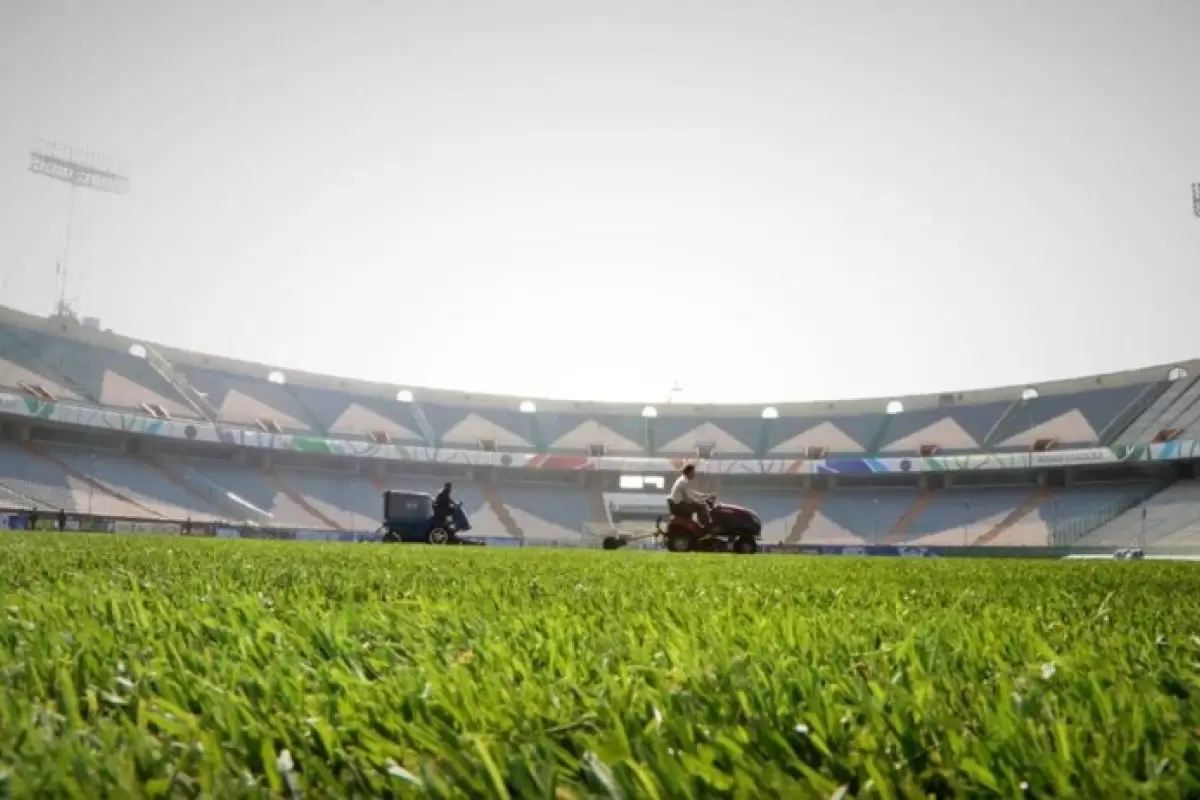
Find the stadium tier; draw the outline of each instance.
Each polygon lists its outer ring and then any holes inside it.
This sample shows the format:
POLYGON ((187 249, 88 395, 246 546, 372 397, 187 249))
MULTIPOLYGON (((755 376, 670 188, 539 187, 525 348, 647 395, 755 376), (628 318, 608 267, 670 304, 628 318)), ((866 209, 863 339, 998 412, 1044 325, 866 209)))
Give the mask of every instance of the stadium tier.
MULTIPOLYGON (((1191 480, 1165 485, 1150 481, 1117 481, 1049 490, 1039 486, 921 489, 898 488, 794 489, 732 488, 721 497, 756 509, 763 518, 765 544, 959 546, 1045 546, 1057 543, 1114 546, 1137 544, 1148 530, 1148 542, 1171 546, 1200 545, 1200 491, 1191 480), (1146 508, 1148 523, 1142 525, 1142 508, 1146 508)), ((43 512, 146 521, 205 522, 278 529, 369 533, 377 527, 383 487, 436 493, 444 479, 431 476, 392 475, 382 478, 297 468, 255 468, 214 459, 158 455, 144 458, 75 445, 0 442, 0 510, 38 509, 43 512)), ((455 491, 480 535, 542 544, 585 545, 612 522, 607 509, 619 493, 603 493, 576 483, 455 479, 455 491)))
POLYGON ((666 480, 684 458, 698 459, 723 499, 755 509, 763 518, 765 543, 799 545, 1035 546, 1064 545, 1116 547, 1140 544, 1200 549, 1200 493, 1194 480, 1200 410, 1200 362, 1038 385, 905 398, 748 406, 646 406, 500 397, 368 383, 343 378, 297 373, 133 340, 64 318, 43 319, 0 308, 0 509, 154 523, 249 526, 265 530, 366 533, 378 527, 383 488, 436 491, 448 476, 480 536, 546 544, 586 544, 616 524, 617 474, 639 472, 666 480))
POLYGON ((0 308, 0 389, 48 402, 135 412, 156 419, 213 423, 234 430, 336 437, 350 441, 541 454, 741 458, 777 458, 947 455, 986 452, 1026 452, 1035 447, 1071 448, 1139 444, 1200 436, 1200 368, 1189 364, 1021 387, 911 397, 764 406, 645 406, 499 397, 368 383, 346 378, 304 374, 137 341, 61 318, 44 319, 0 308))

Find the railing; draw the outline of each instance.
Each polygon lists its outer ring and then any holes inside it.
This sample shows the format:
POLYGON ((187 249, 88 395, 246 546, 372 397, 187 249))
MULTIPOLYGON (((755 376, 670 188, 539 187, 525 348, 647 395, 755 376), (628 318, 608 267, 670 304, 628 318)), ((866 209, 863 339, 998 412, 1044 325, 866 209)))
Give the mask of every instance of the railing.
POLYGON ((145 351, 145 361, 185 399, 207 421, 215 423, 219 418, 219 412, 206 397, 191 385, 183 376, 176 372, 170 362, 153 348, 146 346, 145 351))
POLYGON ((1162 487, 1155 486, 1108 503, 1096 510, 1080 517, 1073 517, 1061 523, 1051 515, 1048 545, 1054 547, 1064 547, 1069 546, 1104 525, 1143 503, 1152 496, 1160 491, 1162 487))

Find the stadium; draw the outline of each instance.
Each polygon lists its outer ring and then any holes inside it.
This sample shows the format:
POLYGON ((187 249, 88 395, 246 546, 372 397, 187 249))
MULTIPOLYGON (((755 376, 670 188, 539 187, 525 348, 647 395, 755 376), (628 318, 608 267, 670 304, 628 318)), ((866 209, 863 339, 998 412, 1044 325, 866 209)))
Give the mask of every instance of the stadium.
POLYGON ((0 2, 0 798, 534 798, 538 800, 709 798, 1200 798, 1200 356, 1190 299, 1200 294, 1197 2, 1055 4, 621 3, 62 3, 0 2))
POLYGON ((1191 362, 1043 384, 919 396, 756 407, 607 404, 465 394, 424 388, 368 384, 346 377, 301 374, 130 339, 68 315, 40 318, 7 309, 0 313, 0 405, 4 436, 0 457, 0 507, 9 527, 55 526, 64 511, 68 530, 188 532, 199 535, 355 540, 369 536, 379 525, 381 492, 388 488, 434 491, 449 479, 480 535, 493 544, 594 547, 601 532, 639 526, 664 511, 665 490, 682 464, 695 462, 709 489, 761 513, 764 544, 774 549, 947 548, 998 554, 1004 549, 1049 554, 1110 552, 1130 548, 1174 556, 1200 551, 1200 485, 1193 480, 1200 427, 1200 363, 1191 362))

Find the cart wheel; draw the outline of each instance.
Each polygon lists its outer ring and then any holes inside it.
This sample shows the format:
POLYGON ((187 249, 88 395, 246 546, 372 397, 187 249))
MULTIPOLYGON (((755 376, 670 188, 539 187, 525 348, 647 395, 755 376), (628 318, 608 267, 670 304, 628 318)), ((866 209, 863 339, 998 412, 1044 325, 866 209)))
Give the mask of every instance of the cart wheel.
POLYGON ((734 542, 733 547, 735 553, 747 555, 756 553, 758 548, 757 541, 751 536, 745 535, 740 537, 734 542))
POLYGON ((667 549, 672 552, 687 552, 692 549, 692 541, 689 536, 682 534, 670 534, 667 538, 667 549))
POLYGON ((450 538, 449 533, 444 529, 439 527, 431 530, 428 535, 428 540, 430 544, 440 545, 448 543, 450 538))

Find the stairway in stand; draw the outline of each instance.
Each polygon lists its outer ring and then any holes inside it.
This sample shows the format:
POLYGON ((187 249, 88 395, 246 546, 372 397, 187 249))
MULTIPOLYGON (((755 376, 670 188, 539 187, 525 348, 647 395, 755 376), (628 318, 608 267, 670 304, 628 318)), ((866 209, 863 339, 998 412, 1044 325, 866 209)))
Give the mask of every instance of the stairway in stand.
POLYGON ((330 518, 314 506, 301 494, 283 482, 273 470, 267 469, 265 473, 269 483, 278 491, 283 493, 293 502, 310 515, 321 522, 328 530, 345 531, 346 528, 330 518))
POLYGON ((827 493, 826 489, 814 489, 805 493, 801 509, 784 543, 789 544, 795 544, 801 542, 803 536, 811 525, 816 515, 820 510, 827 493))
POLYGON ((927 489, 923 489, 918 492, 918 497, 883 539, 882 544, 892 545, 902 542, 915 522, 920 517, 933 501, 934 493, 927 489))
POLYGON ((110 496, 144 512, 147 518, 154 519, 164 519, 162 514, 149 508, 114 488, 73 468, 63 461, 40 449, 32 443, 26 443, 21 446, 33 456, 53 464, 66 474, 88 485, 93 491, 110 496))
POLYGON ((605 502, 602 489, 596 487, 588 488, 588 497, 591 510, 592 523, 609 529, 612 525, 610 514, 605 502))
POLYGON ((503 502, 495 485, 488 482, 480 483, 480 488, 487 504, 500 521, 508 535, 524 541, 525 534, 503 502))
POLYGON ((1043 487, 1039 487, 1026 501, 1012 511, 994 527, 980 536, 973 542, 971 546, 986 546, 995 542, 1003 533, 1016 525, 1035 510, 1051 496, 1051 492, 1043 487))

